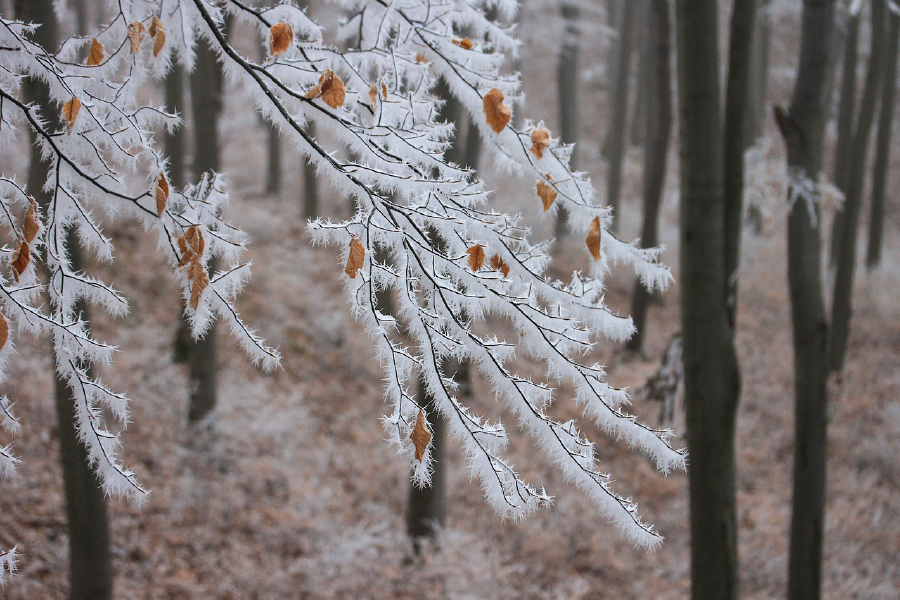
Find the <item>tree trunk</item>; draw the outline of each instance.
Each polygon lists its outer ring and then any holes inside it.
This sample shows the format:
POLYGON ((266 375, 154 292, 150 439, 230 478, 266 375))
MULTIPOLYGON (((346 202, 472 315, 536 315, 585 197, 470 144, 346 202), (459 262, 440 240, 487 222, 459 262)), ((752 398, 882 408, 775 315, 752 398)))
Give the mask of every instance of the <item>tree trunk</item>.
MULTIPOLYGON (((852 161, 851 142, 853 135, 854 116, 856 111, 858 50, 860 29, 860 15, 859 11, 847 15, 843 64, 843 77, 841 87, 837 131, 836 150, 833 177, 836 187, 846 194, 848 187, 848 178, 852 161)), ((832 266, 836 263, 839 249, 843 219, 843 211, 835 212, 832 230, 830 249, 830 259, 832 266)))
MULTIPOLYGON (((671 27, 668 0, 652 0, 649 18, 649 39, 653 40, 652 52, 647 56, 653 75, 649 84, 647 104, 648 113, 646 122, 648 127, 645 145, 645 170, 643 196, 644 214, 641 242, 643 247, 653 247, 658 245, 658 216, 664 189, 669 142, 672 123, 671 88, 671 27)), ((637 331, 626 346, 632 351, 640 351, 644 340, 647 310, 651 295, 640 282, 635 282, 631 315, 637 331)))
MULTIPOLYGON (((788 598, 815 600, 821 595, 821 571, 826 485, 827 435, 828 326, 824 304, 821 265, 821 237, 819 225, 822 221, 818 203, 796 201, 790 208, 788 219, 788 270, 794 343, 795 433, 794 477, 790 545, 788 598)), ((800 64, 789 115, 776 108, 777 121, 787 146, 789 168, 800 172, 816 181, 822 165, 823 141, 828 118, 829 86, 828 70, 834 65, 829 56, 834 18, 834 0, 804 0, 800 64)))
POLYGON ((649 0, 630 0, 639 2, 636 12, 636 22, 634 27, 637 32, 636 41, 638 48, 638 59, 636 96, 634 101, 629 138, 630 144, 635 147, 645 143, 645 135, 648 131, 648 124, 650 96, 652 92, 652 80, 655 75, 652 58, 655 52, 656 41, 653 37, 650 21, 651 6, 649 0))
POLYGON ((752 109, 749 104, 752 69, 751 59, 757 8, 757 0, 734 0, 730 32, 729 63, 727 81, 724 129, 724 174, 725 262, 726 300, 728 305, 729 321, 734 331, 736 320, 738 284, 740 261, 740 246, 743 216, 744 164, 744 154, 746 146, 748 119, 752 109))
POLYGON ((740 378, 726 301, 723 165, 723 133, 720 110, 717 0, 676 0, 679 89, 681 166, 681 301, 687 437, 691 463, 689 472, 692 596, 698 600, 738 597, 737 525, 735 487, 735 423, 740 387, 740 378))
POLYGON ((882 82, 885 39, 885 0, 872 0, 872 47, 852 149, 852 159, 845 198, 832 306, 832 327, 830 343, 831 360, 830 365, 832 371, 840 373, 844 365, 852 308, 852 296, 856 257, 857 233, 865 184, 865 176, 870 138, 882 82))
MULTIPOLYGON (((560 139, 565 144, 577 144, 579 123, 578 106, 578 88, 579 70, 578 66, 579 50, 579 6, 574 0, 563 0, 561 7, 564 30, 558 65, 558 99, 560 115, 560 139)), ((558 239, 566 235, 568 214, 560 205, 558 210, 555 234, 558 239)), ((571 154, 570 165, 574 171, 577 167, 577 145, 571 154)))
POLYGON ((748 110, 748 122, 745 141, 745 147, 749 147, 758 139, 764 135, 767 112, 766 104, 767 100, 769 61, 769 55, 771 32, 771 0, 763 0, 757 10, 755 37, 753 48, 752 70, 750 90, 750 106, 748 110))
POLYGON ((280 193, 282 184, 281 145, 278 131, 273 125, 268 128, 268 143, 267 147, 268 163, 266 185, 266 194, 272 195, 276 195, 280 193))
POLYGON ((464 163, 469 168, 475 170, 479 169, 482 140, 477 125, 470 120, 468 126, 467 131, 465 153, 464 163))
POLYGON ((876 152, 873 178, 872 199, 866 262, 868 270, 872 270, 880 264, 883 242, 884 218, 884 204, 889 172, 892 126, 895 109, 896 84, 897 80, 896 74, 898 63, 898 37, 900 37, 900 17, 890 10, 890 38, 885 65, 880 112, 877 133, 876 152))
MULTIPOLYGON (((205 173, 219 172, 219 142, 217 124, 222 108, 221 96, 222 90, 222 80, 215 54, 204 42, 197 46, 197 64, 191 77, 195 147, 193 176, 198 177, 205 173)), ((204 338, 194 343, 190 353, 190 372, 189 376, 190 396, 188 414, 189 423, 201 422, 215 407, 217 399, 216 326, 214 322, 204 338)), ((210 272, 216 270, 216 261, 209 261, 210 272)))
MULTIPOLYGON (((89 466, 87 452, 78 439, 74 419, 73 398, 67 384, 56 376, 54 380, 55 400, 59 435, 60 455, 65 493, 69 550, 69 598, 73 600, 102 599, 112 598, 113 582, 109 527, 105 496, 95 471, 89 466)), ((34 40, 51 53, 57 50, 57 24, 51 0, 15 0, 14 7, 16 19, 41 24, 33 34, 34 40)), ((42 163, 40 151, 32 134, 31 157, 27 187, 45 211, 51 199, 42 189, 47 177, 47 165, 42 163)), ((23 83, 24 96, 27 100, 40 103, 42 116, 51 123, 57 123, 58 109, 48 102, 48 92, 44 83, 27 79, 23 83)), ((81 272, 84 267, 79 241, 73 231, 66 233, 72 269, 81 272)), ((86 304, 82 301, 76 306, 83 320, 90 322, 86 304)))
POLYGON ((607 144, 608 171, 607 190, 607 204, 613 208, 615 218, 612 229, 617 230, 619 201, 621 191, 622 171, 625 148, 625 140, 632 47, 632 39, 634 35, 634 17, 636 10, 634 2, 629 0, 623 6, 618 48, 617 52, 618 64, 616 70, 616 77, 607 144))

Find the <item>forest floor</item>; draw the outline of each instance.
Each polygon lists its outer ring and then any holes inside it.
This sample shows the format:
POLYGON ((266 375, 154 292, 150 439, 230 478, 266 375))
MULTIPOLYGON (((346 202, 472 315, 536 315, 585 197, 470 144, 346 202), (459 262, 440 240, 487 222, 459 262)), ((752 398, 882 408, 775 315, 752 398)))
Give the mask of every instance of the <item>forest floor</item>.
MULTIPOLYGON (((584 424, 619 492, 639 500, 644 519, 655 524, 666 540, 653 554, 631 548, 578 491, 564 483, 526 436, 511 427, 510 458, 527 480, 547 487, 555 506, 522 522, 500 522, 487 504, 453 443, 447 455, 447 520, 439 544, 415 558, 403 529, 409 483, 405 464, 384 441, 382 375, 368 337, 350 317, 340 282, 339 250, 311 247, 306 238, 295 168, 289 164, 282 198, 259 196, 265 137, 254 118, 231 110, 224 124, 224 157, 235 199, 227 215, 250 234, 254 277, 238 303, 245 319, 284 354, 283 367, 268 375, 253 368, 235 342, 223 333, 218 341, 220 403, 206 427, 187 427, 187 367, 173 363, 172 349, 181 301, 169 269, 139 227, 123 222, 110 225, 118 253, 116 264, 91 267, 133 301, 126 319, 96 318, 97 335, 123 350, 103 373, 104 382, 132 398, 133 422, 123 434, 123 460, 153 492, 141 510, 119 501, 110 504, 117 598, 685 598, 689 591, 689 542, 686 474, 658 475, 648 460, 584 424)), ((898 598, 900 587, 900 308, 895 295, 900 286, 900 214, 892 207, 884 267, 869 275, 859 269, 848 361, 842 382, 831 382, 829 479, 824 569, 825 598, 898 598)), ((743 252, 737 345, 743 373, 743 392, 738 419, 738 483, 741 589, 747 599, 785 596, 793 443, 793 374, 783 211, 775 210, 760 237, 747 232, 743 252)), ((17 352, 2 391, 15 400, 24 427, 13 448, 23 462, 14 480, 1 482, 0 547, 19 546, 22 570, 0 593, 5 599, 65 597, 67 544, 48 343, 16 335, 17 352)), ((664 261, 673 266, 676 284, 650 312, 644 355, 630 356, 611 344, 601 343, 596 358, 608 366, 610 382, 636 391, 653 372, 670 337, 678 330, 676 160, 674 151, 663 222, 664 261)), ((633 236, 639 224, 640 159, 634 152, 627 165, 623 230, 633 236)), ((535 202, 510 176, 490 175, 502 207, 526 213, 523 197, 535 202)), ((633 276, 622 269, 608 279, 607 303, 621 314, 629 311, 633 276)), ((566 240, 554 269, 584 268, 582 240, 566 240)), ((513 419, 496 404, 488 387, 476 380, 473 404, 477 412, 513 419)), ((530 107, 554 106, 554 90, 538 83, 528 89, 530 107)), ((526 82, 554 67, 546 56, 526 56, 526 82)), ((636 396, 632 410, 648 423, 657 424, 659 407, 636 396)), ((350 210, 321 184, 326 213, 345 217, 350 210)), ((587 169, 602 172, 596 140, 582 154, 587 169)), ((603 131, 595 112, 585 109, 585 131, 603 131)), ((555 414, 578 416, 563 393, 555 414)), ((597 94, 599 74, 588 72, 585 94, 597 94)), ((684 446, 681 418, 674 425, 684 446)))

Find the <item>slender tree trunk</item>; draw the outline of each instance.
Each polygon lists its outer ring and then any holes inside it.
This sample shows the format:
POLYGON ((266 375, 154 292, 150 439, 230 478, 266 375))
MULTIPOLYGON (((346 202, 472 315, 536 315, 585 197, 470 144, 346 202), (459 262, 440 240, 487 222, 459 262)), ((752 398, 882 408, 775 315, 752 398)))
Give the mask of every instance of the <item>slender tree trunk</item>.
POLYGON ((898 37, 900 37, 900 17, 890 10, 890 37, 885 68, 880 111, 877 133, 876 152, 873 178, 872 199, 866 262, 868 270, 872 270, 880 264, 883 242, 885 194, 889 175, 890 153, 897 79, 896 73, 898 64, 898 37))
POLYGON ((738 572, 735 479, 735 424, 740 388, 740 378, 726 301, 723 165, 723 132, 720 109, 717 0, 676 0, 680 121, 681 173, 681 302, 687 436, 691 462, 689 471, 692 595, 697 600, 737 598, 739 585, 738 572))
MULTIPOLYGON (((579 121, 578 109, 579 49, 579 6, 574 0, 563 0, 561 7, 564 30, 558 65, 558 99, 560 115, 560 134, 562 143, 577 144, 579 121)), ((568 214, 560 205, 558 212, 555 235, 559 239, 566 235, 568 214)), ((573 169, 577 168, 577 145, 570 158, 570 164, 573 169)))
MULTIPOLYGON (((852 159, 851 142, 853 135, 854 117, 856 110, 857 86, 857 69, 860 26, 860 13, 847 14, 843 64, 843 77, 841 87, 837 125, 836 150, 833 177, 836 187, 846 194, 848 187, 848 181, 852 159)), ((830 252, 830 259, 832 266, 836 263, 839 249, 843 219, 843 210, 835 213, 832 229, 830 252)))
POLYGON ((466 166, 474 170, 479 169, 482 142, 480 134, 476 125, 470 119, 468 127, 466 139, 466 145, 464 162, 466 166))
POLYGON ((743 215, 744 165, 744 154, 746 146, 748 119, 752 109, 749 104, 752 71, 751 66, 752 48, 757 9, 757 0, 734 0, 730 34, 729 63, 727 81, 724 130, 725 265, 726 293, 731 328, 735 328, 740 258, 740 249, 743 215))
MULTIPOLYGON (((196 178, 206 173, 219 171, 219 152, 218 119, 222 109, 222 80, 215 53, 203 42, 197 49, 197 64, 191 78, 195 148, 194 155, 194 173, 196 178)), ((188 414, 189 422, 194 423, 203 420, 215 407, 217 399, 216 324, 214 323, 203 339, 194 343, 190 353, 190 371, 189 376, 190 396, 188 414)), ((216 267, 215 261, 210 261, 209 268, 213 272, 216 267)))
MULTIPOLYGON (((647 118, 648 132, 645 145, 645 170, 643 196, 644 208, 644 219, 641 237, 642 247, 653 247, 658 245, 658 216, 664 189, 670 134, 672 125, 671 72, 671 26, 668 0, 652 0, 649 17, 649 39, 653 40, 652 53, 647 56, 653 75, 649 84, 647 104, 648 114, 647 118)), ((647 310, 651 296, 640 282, 635 282, 631 315, 637 331, 626 346, 632 351, 641 351, 645 334, 647 310)))
POLYGON ((869 143, 882 81, 886 31, 885 0, 872 0, 872 48, 852 149, 852 160, 844 206, 832 309, 832 327, 830 343, 831 361, 831 370, 838 373, 842 371, 845 359, 852 309, 852 295, 856 258, 857 234, 864 192, 869 143))
POLYGON ((266 185, 266 194, 273 195, 280 194, 282 183, 281 141, 277 128, 273 126, 268 126, 268 142, 267 146, 268 162, 266 185))
MULTIPOLYGON (((821 596, 821 570, 826 486, 827 434, 828 326, 824 304, 821 259, 821 217, 818 203, 798 201, 791 206, 788 219, 788 271, 793 329, 795 392, 795 455, 789 566, 788 598, 795 600, 814 600, 821 596)), ((834 65, 829 56, 834 18, 834 0, 804 0, 800 64, 789 113, 776 109, 777 122, 787 145, 789 168, 816 181, 822 164, 823 142, 828 115, 829 90, 828 71, 834 65)))
POLYGON ((629 138, 630 145, 637 147, 645 143, 645 135, 648 131, 649 102, 652 91, 652 80, 655 75, 652 56, 654 55, 656 42, 653 38, 650 20, 651 9, 649 0, 630 0, 639 2, 636 12, 636 22, 634 27, 637 32, 636 41, 638 48, 638 59, 636 96, 634 101, 629 138))
MULTIPOLYGON (((105 496, 95 471, 89 466, 87 452, 78 438, 74 421, 74 407, 72 395, 66 383, 57 376, 54 379, 55 403, 58 424, 60 455, 65 493, 69 546, 69 598, 73 600, 104 599, 112 598, 113 582, 109 527, 105 496)), ((34 40, 50 52, 55 52, 58 43, 57 24, 51 0, 15 0, 14 7, 16 18, 41 25, 34 33, 34 40)), ((42 189, 47 177, 47 165, 42 162, 40 152, 32 133, 31 156, 27 187, 45 211, 50 199, 42 189)), ((27 100, 40 103, 42 116, 51 123, 57 123, 58 109, 48 102, 48 92, 44 83, 28 79, 23 82, 23 92, 27 100)), ((70 230, 66 236, 73 270, 82 271, 84 267, 80 244, 74 232, 70 230)), ((82 301, 76 306, 83 320, 90 322, 86 304, 82 301)))
POLYGON ((752 72, 750 90, 750 106, 748 110, 748 119, 747 134, 745 140, 745 147, 749 148, 756 140, 763 136, 767 114, 766 104, 767 100, 769 61, 769 55, 771 32, 771 0, 762 0, 757 9, 755 36, 753 47, 752 72))
POLYGON ((627 1, 622 8, 622 15, 617 54, 618 61, 608 136, 607 147, 608 165, 607 202, 613 209, 615 218, 613 228, 617 230, 619 201, 621 190, 623 160, 625 152, 625 139, 632 45, 634 34, 634 18, 636 7, 633 1, 627 1))
MULTIPOLYGON (((303 198, 304 216, 308 219, 316 219, 319 214, 319 198, 316 180, 316 172, 315 168, 309 161, 302 159, 303 182, 304 190, 303 198)), ((307 133, 314 138, 316 134, 316 126, 310 123, 307 127, 307 133)))

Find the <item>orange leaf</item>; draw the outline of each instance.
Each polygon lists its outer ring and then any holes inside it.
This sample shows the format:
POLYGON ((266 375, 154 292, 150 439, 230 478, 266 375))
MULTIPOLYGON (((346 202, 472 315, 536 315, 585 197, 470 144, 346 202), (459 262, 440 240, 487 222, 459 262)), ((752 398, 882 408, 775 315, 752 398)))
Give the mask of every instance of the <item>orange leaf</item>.
POLYGON ((382 94, 382 98, 386 100, 388 97, 388 89, 386 85, 387 84, 382 83, 381 92, 382 94))
POLYGON ((508 276, 510 269, 509 265, 505 263, 499 255, 500 254, 494 254, 490 259, 489 263, 491 270, 503 272, 502 273, 505 278, 508 276))
POLYGON ((273 25, 270 29, 270 56, 275 57, 287 51, 292 43, 294 38, 294 34, 292 28, 286 23, 280 22, 273 25))
POLYGON ((471 50, 474 46, 474 42, 468 38, 462 39, 452 39, 452 43, 463 48, 467 50, 471 50))
POLYGON ((205 288, 209 285, 210 281, 205 269, 196 254, 192 259, 189 274, 189 279, 193 281, 189 306, 195 310, 198 308, 200 299, 205 288))
POLYGON ((477 272, 482 268, 485 258, 485 252, 483 246, 476 244, 467 249, 466 253, 469 255, 468 262, 469 267, 473 272, 477 272))
POLYGON ((191 250, 199 256, 202 256, 205 248, 205 241, 199 228, 195 226, 191 226, 185 233, 185 237, 187 241, 191 246, 191 250))
POLYGON ((30 262, 30 248, 28 242, 23 241, 17 251, 12 264, 15 278, 15 281, 18 282, 20 276, 27 268, 30 262))
POLYGON ((424 53, 417 53, 416 58, 416 63, 419 64, 430 64, 431 62, 432 61, 428 60, 424 53))
POLYGON ((33 198, 29 197, 29 207, 26 214, 23 229, 23 234, 26 242, 31 243, 35 238, 40 228, 40 224, 38 220, 38 206, 36 202, 33 198))
POLYGON ((541 180, 537 182, 537 193, 543 204, 545 213, 552 206, 558 195, 553 187, 541 180))
POLYGON ((67 135, 71 133, 81 107, 81 102, 78 98, 73 96, 72 99, 65 103, 62 108, 62 113, 65 119, 67 128, 67 135))
POLYGON ((0 351, 4 347, 8 340, 9 328, 8 323, 4 316, 0 312, 0 351))
POLYGON ((345 269, 345 273, 353 280, 356 276, 358 271, 364 267, 365 248, 359 239, 356 235, 351 235, 350 248, 347 263, 345 269))
POLYGON ((335 108, 343 105, 345 97, 345 88, 340 78, 332 70, 326 70, 320 77, 319 81, 316 85, 308 91, 305 97, 311 99, 321 97, 330 107, 335 108))
POLYGON ((549 147, 549 131, 544 127, 534 129, 531 135, 532 146, 531 151, 538 159, 542 159, 543 151, 549 147))
POLYGON ((418 461, 422 461, 429 443, 431 441, 432 435, 427 426, 427 423, 423 411, 419 410, 415 426, 409 437, 415 446, 415 456, 418 461))
POLYGON ((131 52, 134 54, 139 53, 140 49, 140 45, 145 33, 145 27, 141 21, 133 21, 128 27, 128 34, 131 44, 131 52))
POLYGON ((150 36, 155 38, 153 54, 155 58, 163 48, 166 41, 166 37, 163 24, 157 15, 153 15, 149 31, 150 36))
POLYGON ((157 212, 159 218, 161 218, 166 208, 167 201, 169 196, 169 186, 164 174, 165 173, 160 173, 156 183, 155 195, 157 212))
POLYGON ((373 83, 370 87, 368 94, 369 100, 373 110, 377 110, 378 94, 377 86, 373 83))
POLYGON ((601 247, 602 231, 599 217, 595 217, 591 223, 589 232, 586 239, 586 244, 595 261, 600 259, 601 255, 601 247))
POLYGON ((486 116, 487 122, 496 133, 500 133, 507 125, 511 118, 511 110, 503 103, 504 95, 499 89, 494 88, 487 93, 483 99, 483 108, 486 116))
POLYGON ((104 59, 105 55, 103 45, 95 38, 93 38, 90 46, 89 55, 85 66, 95 66, 101 63, 104 59))

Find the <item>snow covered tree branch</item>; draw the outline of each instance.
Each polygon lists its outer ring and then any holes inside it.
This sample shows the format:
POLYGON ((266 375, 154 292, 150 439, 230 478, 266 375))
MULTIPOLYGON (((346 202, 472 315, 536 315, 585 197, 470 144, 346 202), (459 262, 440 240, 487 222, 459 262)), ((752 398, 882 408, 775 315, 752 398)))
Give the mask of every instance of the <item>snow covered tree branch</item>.
POLYGON ((113 348, 93 339, 73 309, 76 299, 85 298, 119 315, 128 304, 112 288, 70 268, 64 243, 66 228, 75 227, 83 245, 111 261, 111 248, 91 210, 125 211, 159 236, 159 247, 178 273, 195 336, 201 335, 215 315, 224 320, 255 362, 273 368, 280 357, 241 322, 230 300, 245 283, 249 266, 239 264, 246 237, 221 219, 227 200, 222 175, 209 174, 183 191, 168 188, 165 160, 154 146, 150 128, 178 126, 178 117, 137 101, 136 92, 151 79, 165 77, 173 59, 191 67, 196 43, 208 43, 218 55, 225 75, 342 196, 352 198, 358 210, 348 221, 315 220, 308 225, 313 241, 341 246, 346 266, 344 282, 352 313, 370 333, 385 371, 389 411, 382 422, 420 485, 428 485, 432 466, 427 419, 445 418, 498 515, 519 519, 552 501, 546 492, 525 482, 502 456, 508 439, 504 426, 476 415, 458 401, 453 373, 444 372, 449 360, 470 358, 542 451, 633 543, 650 548, 663 539, 638 516, 635 503, 612 490, 610 476, 599 469, 594 447, 572 422, 559 422, 548 415, 555 384, 569 384, 585 417, 648 455, 662 472, 685 468, 686 452, 672 448, 669 431, 645 427, 625 411, 629 395, 606 382, 604 367, 582 359, 601 338, 620 343, 633 333, 632 319, 617 315, 603 303, 603 278, 616 264, 630 265, 649 289, 665 288, 672 279, 656 248, 644 249, 610 235, 611 210, 597 203, 590 179, 568 167, 572 148, 560 144, 540 122, 513 129, 508 104, 521 95, 518 75, 501 74, 505 56, 518 51, 512 28, 504 25, 518 9, 513 0, 347 0, 341 3, 349 16, 331 44, 304 11, 288 2, 261 8, 238 0, 122 0, 114 3, 115 19, 94 38, 72 38, 54 55, 28 41, 29 26, 3 19, 0 35, 2 135, 7 141, 17 128, 31 128, 51 166, 47 187, 53 200, 39 210, 37 233, 27 243, 16 216, 32 205, 26 191, 12 180, 2 180, 3 220, 17 242, 2 254, 20 281, 2 280, 1 312, 21 329, 52 334, 59 358, 57 369, 74 391, 80 433, 109 493, 140 499, 145 493, 132 474, 114 458, 119 438, 105 430, 97 407, 108 405, 123 425, 127 420, 127 401, 86 376, 85 363, 109 361, 113 348), (440 78, 471 115, 497 165, 535 181, 535 196, 524 208, 526 215, 567 208, 572 230, 586 236, 585 273, 575 272, 568 284, 547 277, 549 239, 533 243, 521 218, 492 209, 489 188, 467 167, 449 163, 443 156, 454 134, 453 124, 439 121, 435 85, 440 78), (66 119, 61 131, 50 129, 37 109, 18 98, 19 81, 25 76, 44 80, 66 119), (225 16, 254 27, 269 51, 264 62, 243 56, 222 32, 225 16), (15 266, 24 246, 25 257, 44 247, 50 284, 40 285, 30 265, 20 271, 15 266), (518 374, 512 361, 518 354, 542 364, 541 380, 518 374), (428 414, 410 389, 421 376, 439 414, 428 414), (398 301, 391 315, 376 307, 376 291, 393 290, 398 301), (222 274, 209 275, 205 265, 212 254, 230 265, 222 274), (46 290, 53 308, 48 314, 36 304, 46 290), (87 65, 75 59, 89 48, 87 65))

